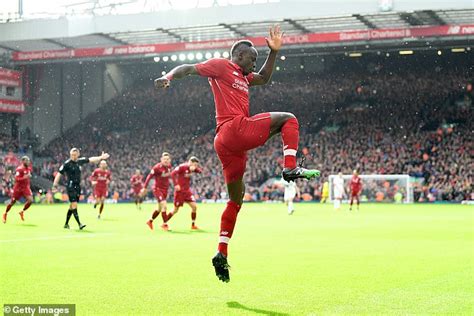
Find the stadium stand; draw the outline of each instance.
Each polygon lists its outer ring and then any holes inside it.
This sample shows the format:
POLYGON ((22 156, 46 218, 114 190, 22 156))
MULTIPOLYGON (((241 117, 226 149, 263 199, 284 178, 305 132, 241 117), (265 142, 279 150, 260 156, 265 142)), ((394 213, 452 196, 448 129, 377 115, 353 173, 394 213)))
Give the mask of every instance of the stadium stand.
MULTIPOLYGON (((396 64, 368 67, 366 63, 352 64, 339 66, 323 75, 306 73, 294 74, 276 73, 270 86, 254 89, 251 94, 251 110, 255 113, 265 111, 291 111, 299 118, 301 129, 300 147, 306 155, 306 165, 321 169, 325 176, 341 171, 348 174, 355 167, 365 174, 407 173, 422 180, 415 190, 415 200, 463 200, 472 194, 473 169, 472 109, 472 69, 463 65, 441 65, 433 69, 422 66, 396 64)), ((113 175, 111 189, 124 199, 129 198, 129 177, 137 167, 145 172, 158 161, 161 151, 172 152, 174 164, 178 164, 191 155, 199 156, 205 172, 194 181, 194 188, 199 199, 217 199, 226 194, 219 162, 213 150, 214 109, 211 95, 205 79, 192 79, 173 83, 174 87, 163 93, 154 92, 151 82, 140 79, 130 88, 73 128, 80 131, 82 135, 75 144, 66 138, 59 138, 49 143, 39 155, 43 157, 41 166, 36 166, 36 171, 50 180, 72 146, 80 147, 85 155, 91 155, 103 150, 111 154, 110 164, 113 175)), ((267 179, 278 176, 281 171, 280 139, 276 138, 250 154, 248 164, 253 166, 246 175, 248 198, 255 200, 281 198, 277 189, 263 185, 267 179)), ((307 182, 301 190, 315 200, 319 199, 321 182, 307 182)), ((90 184, 86 179, 92 170, 87 170, 84 174, 87 196, 91 191, 90 184)))

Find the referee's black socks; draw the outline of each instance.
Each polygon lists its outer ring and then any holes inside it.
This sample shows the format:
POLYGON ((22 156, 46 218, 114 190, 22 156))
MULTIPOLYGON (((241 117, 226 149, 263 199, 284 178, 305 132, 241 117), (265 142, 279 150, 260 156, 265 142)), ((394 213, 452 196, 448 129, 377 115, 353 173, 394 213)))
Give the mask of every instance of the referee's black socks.
POLYGON ((72 214, 73 214, 73 210, 69 209, 68 210, 66 220, 65 226, 66 225, 68 225, 70 219, 72 214))
POLYGON ((78 209, 74 209, 72 210, 72 214, 73 214, 75 219, 79 226, 81 226, 80 220, 79 217, 77 210, 78 209))

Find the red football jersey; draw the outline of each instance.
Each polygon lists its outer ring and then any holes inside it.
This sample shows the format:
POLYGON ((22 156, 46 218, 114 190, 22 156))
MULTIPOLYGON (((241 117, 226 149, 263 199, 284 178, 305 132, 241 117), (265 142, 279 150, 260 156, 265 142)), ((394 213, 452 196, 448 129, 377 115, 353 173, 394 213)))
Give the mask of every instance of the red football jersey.
POLYGON ((200 76, 208 77, 214 97, 216 114, 217 129, 225 122, 230 120, 236 116, 242 115, 249 118, 249 86, 254 77, 252 73, 246 76, 243 75, 242 69, 238 65, 227 59, 221 58, 214 58, 195 65, 200 76))
POLYGON ((174 185, 179 185, 181 190, 182 191, 186 191, 190 189, 190 181, 192 173, 200 173, 203 171, 199 168, 197 168, 193 171, 190 170, 189 165, 188 163, 183 163, 175 168, 172 173, 172 177, 174 185))
POLYGON ((143 176, 141 175, 133 175, 130 180, 131 184, 133 189, 137 189, 137 188, 141 189, 143 186, 143 176))
POLYGON ((350 186, 352 191, 360 191, 360 190, 362 187, 361 177, 353 175, 352 180, 351 178, 350 186))
POLYGON ((98 168, 93 171, 93 172, 90 178, 92 182, 93 181, 97 181, 97 183, 95 187, 97 189, 107 189, 108 184, 111 180, 111 172, 108 170, 103 170, 99 168, 98 168))
POLYGON ((154 178, 155 182, 154 186, 155 188, 163 191, 167 191, 169 187, 169 181, 171 174, 171 166, 166 167, 161 164, 162 163, 157 163, 152 169, 148 176, 147 177, 144 185, 146 189, 151 179, 154 178))
POLYGON ((21 188, 21 189, 30 187, 30 177, 27 175, 31 175, 32 169, 30 166, 26 167, 23 166, 25 165, 21 165, 16 168, 15 179, 15 184, 14 188, 15 190, 21 188))

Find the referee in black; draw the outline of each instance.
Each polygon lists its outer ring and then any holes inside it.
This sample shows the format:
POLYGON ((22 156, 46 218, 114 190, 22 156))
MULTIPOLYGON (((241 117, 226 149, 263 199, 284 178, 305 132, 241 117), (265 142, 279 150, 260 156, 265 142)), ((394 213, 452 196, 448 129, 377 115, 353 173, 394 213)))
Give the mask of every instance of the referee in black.
POLYGON ((76 148, 72 148, 70 151, 70 159, 66 160, 61 166, 54 180, 53 187, 53 191, 56 191, 62 174, 67 176, 67 191, 70 203, 64 227, 65 229, 69 229, 69 221, 72 214, 75 218, 81 230, 87 226, 85 224, 81 224, 77 210, 77 204, 80 198, 81 192, 80 181, 81 183, 81 166, 88 163, 96 164, 103 160, 109 159, 109 154, 102 152, 101 156, 87 158, 83 157, 80 158, 80 151, 76 148))

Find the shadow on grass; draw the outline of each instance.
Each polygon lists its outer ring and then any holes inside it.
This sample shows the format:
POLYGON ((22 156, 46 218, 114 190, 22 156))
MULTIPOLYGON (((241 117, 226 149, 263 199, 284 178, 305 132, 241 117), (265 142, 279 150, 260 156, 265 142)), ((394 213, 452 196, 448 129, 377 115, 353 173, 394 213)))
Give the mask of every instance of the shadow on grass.
POLYGON ((215 231, 208 231, 199 229, 197 230, 190 230, 191 233, 196 233, 211 234, 217 234, 217 232, 215 231))
POLYGON ((94 233, 95 235, 95 231, 88 230, 86 227, 85 229, 81 230, 78 228, 73 231, 75 231, 79 233, 87 234, 88 233, 94 233))
POLYGON ((188 231, 170 230, 169 229, 168 233, 175 234, 190 234, 190 232, 188 231))
POLYGON ((25 224, 19 223, 14 226, 30 227, 38 227, 38 225, 34 224, 25 224))
POLYGON ((233 301, 231 302, 227 302, 227 304, 228 308, 239 309, 246 311, 254 312, 254 313, 267 315, 278 316, 289 316, 289 314, 266 310, 253 308, 248 307, 241 304, 237 302, 233 301))
POLYGON ((113 218, 102 218, 98 221, 114 222, 120 221, 118 220, 120 219, 113 218))

